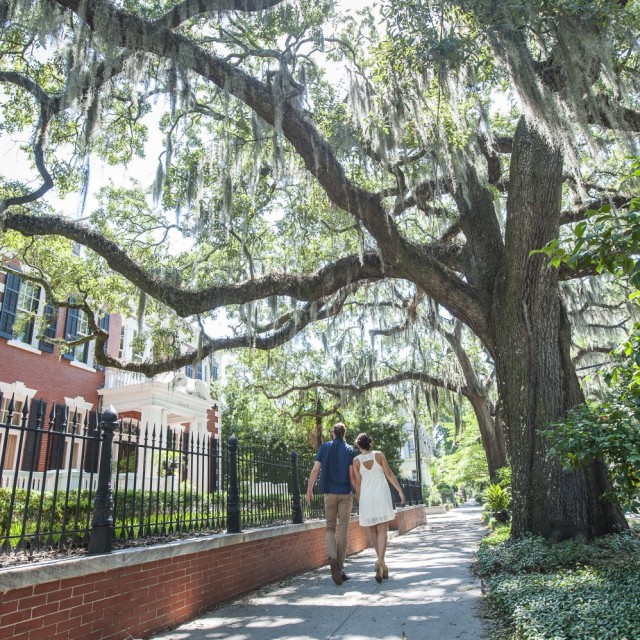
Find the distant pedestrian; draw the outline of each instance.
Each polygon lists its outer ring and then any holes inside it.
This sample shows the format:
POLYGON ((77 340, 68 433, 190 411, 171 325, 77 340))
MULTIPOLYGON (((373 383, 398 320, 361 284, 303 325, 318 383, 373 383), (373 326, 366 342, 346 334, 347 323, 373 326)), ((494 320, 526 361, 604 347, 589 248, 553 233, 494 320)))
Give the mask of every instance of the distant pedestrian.
POLYGON ((343 423, 337 423, 332 429, 332 440, 321 445, 317 453, 307 486, 306 501, 310 505, 313 495, 313 486, 321 470, 320 488, 324 495, 324 501, 326 524, 326 541, 332 578, 337 585, 350 578, 344 573, 344 561, 346 556, 349 526, 353 502, 352 489, 354 482, 353 462, 355 454, 354 448, 344 442, 346 428, 343 423))
POLYGON ((375 565, 375 578, 378 583, 382 582, 383 578, 388 578, 388 568, 385 562, 385 558, 389 521, 393 520, 395 516, 391 493, 386 479, 395 487, 399 494, 401 502, 405 501, 404 493, 396 477, 390 468, 384 454, 380 451, 372 451, 372 438, 365 433, 361 433, 356 440, 356 444, 361 453, 354 459, 354 469, 356 494, 359 504, 359 519, 360 525, 369 527, 377 557, 375 565))

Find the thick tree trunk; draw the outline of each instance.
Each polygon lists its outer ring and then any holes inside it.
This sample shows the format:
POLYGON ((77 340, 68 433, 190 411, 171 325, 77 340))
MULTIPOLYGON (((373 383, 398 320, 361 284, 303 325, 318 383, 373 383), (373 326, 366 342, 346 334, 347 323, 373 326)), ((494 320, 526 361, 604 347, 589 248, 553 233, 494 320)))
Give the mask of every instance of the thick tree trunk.
POLYGON ((601 493, 608 486, 603 465, 594 464, 575 472, 565 472, 555 459, 547 457, 549 445, 539 432, 561 418, 568 409, 584 400, 570 356, 570 326, 561 300, 556 270, 548 267, 544 256, 529 256, 530 251, 539 248, 558 235, 561 194, 562 157, 559 149, 550 147, 537 131, 521 120, 516 133, 512 155, 507 226, 505 236, 506 253, 505 268, 496 285, 493 309, 495 357, 507 446, 512 469, 513 511, 512 535, 517 536, 530 532, 554 541, 578 537, 591 538, 627 526, 619 505, 601 500, 601 493))

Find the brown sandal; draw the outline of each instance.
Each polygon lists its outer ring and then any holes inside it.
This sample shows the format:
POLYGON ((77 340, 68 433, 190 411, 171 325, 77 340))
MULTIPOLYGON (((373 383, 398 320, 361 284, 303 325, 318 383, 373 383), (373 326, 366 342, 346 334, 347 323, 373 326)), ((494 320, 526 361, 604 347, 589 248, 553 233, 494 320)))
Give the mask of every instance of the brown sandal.
POLYGON ((375 566, 376 571, 375 574, 375 578, 376 582, 381 583, 383 579, 383 566, 381 562, 380 561, 376 561, 375 566))

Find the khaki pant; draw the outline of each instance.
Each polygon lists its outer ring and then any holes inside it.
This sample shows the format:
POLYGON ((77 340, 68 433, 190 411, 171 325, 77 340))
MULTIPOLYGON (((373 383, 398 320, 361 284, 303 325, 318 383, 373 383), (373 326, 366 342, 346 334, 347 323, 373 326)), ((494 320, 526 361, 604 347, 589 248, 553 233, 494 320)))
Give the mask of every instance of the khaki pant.
POLYGON ((353 498, 351 493, 349 494, 325 494, 324 499, 326 523, 326 541, 329 558, 336 558, 340 570, 343 570, 347 549, 348 531, 350 522, 353 498), (339 532, 336 537, 336 527, 339 532))

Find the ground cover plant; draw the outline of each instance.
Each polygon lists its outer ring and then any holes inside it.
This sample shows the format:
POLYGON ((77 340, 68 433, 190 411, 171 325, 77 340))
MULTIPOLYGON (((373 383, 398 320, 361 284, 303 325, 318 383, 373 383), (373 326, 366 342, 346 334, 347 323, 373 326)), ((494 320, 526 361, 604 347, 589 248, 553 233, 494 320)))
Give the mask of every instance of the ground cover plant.
POLYGON ((482 580, 487 595, 486 610, 496 629, 494 638, 519 640, 637 640, 640 636, 640 530, 637 526, 629 531, 600 538, 589 544, 573 541, 550 545, 542 537, 526 536, 519 539, 509 539, 509 526, 497 529, 481 543, 473 570, 482 580))

